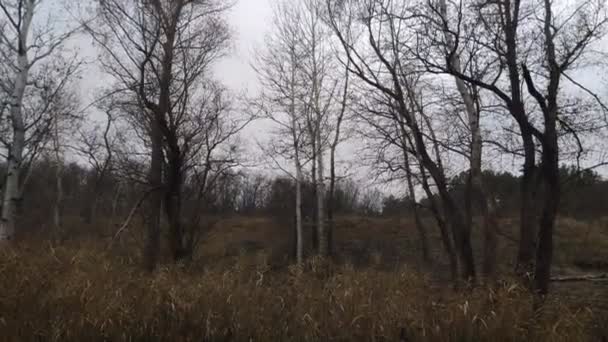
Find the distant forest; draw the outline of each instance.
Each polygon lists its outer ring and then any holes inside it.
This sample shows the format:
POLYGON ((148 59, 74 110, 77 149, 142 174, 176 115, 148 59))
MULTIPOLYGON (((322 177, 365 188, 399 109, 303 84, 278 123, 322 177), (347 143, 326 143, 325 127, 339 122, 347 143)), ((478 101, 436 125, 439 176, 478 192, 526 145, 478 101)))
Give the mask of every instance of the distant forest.
MULTIPOLYGON (((80 222, 112 222, 117 225, 123 221, 140 198, 145 185, 134 182, 126 182, 120 178, 109 175, 100 180, 95 170, 75 163, 63 165, 61 213, 68 221, 76 223, 67 234, 81 234, 94 232, 98 227, 89 228, 76 224, 80 222)), ((295 182, 289 178, 264 175, 249 171, 230 171, 218 176, 213 188, 208 192, 202 214, 217 217, 228 217, 234 215, 268 215, 283 221, 293 215, 295 200, 295 182)), ((413 206, 420 207, 427 216, 432 216, 429 199, 423 196, 416 203, 407 196, 388 195, 379 190, 383 186, 375 187, 361 184, 351 179, 340 179, 335 188, 335 213, 339 215, 356 215, 413 218, 413 206)), ((560 202, 560 215, 573 218, 592 221, 604 216, 608 199, 608 181, 592 170, 580 170, 573 166, 562 166, 559 171, 563 191, 560 202)), ((56 166, 55 161, 42 159, 33 164, 19 212, 30 214, 20 217, 20 225, 27 228, 18 231, 19 235, 52 230, 54 203, 58 194, 55 174, 56 166)), ((496 211, 501 218, 516 217, 519 206, 521 178, 510 173, 487 170, 481 173, 489 195, 495 198, 497 205, 496 211)), ((463 172, 450 180, 449 191, 459 203, 467 203, 467 173, 463 172)), ((312 184, 305 181, 303 188, 303 206, 307 220, 313 220, 316 201, 312 184)), ((479 214, 478 208, 473 208, 475 215, 479 214)), ((185 192, 195 191, 186 187, 185 192)), ((191 205, 187 202, 183 204, 187 208, 191 205)))

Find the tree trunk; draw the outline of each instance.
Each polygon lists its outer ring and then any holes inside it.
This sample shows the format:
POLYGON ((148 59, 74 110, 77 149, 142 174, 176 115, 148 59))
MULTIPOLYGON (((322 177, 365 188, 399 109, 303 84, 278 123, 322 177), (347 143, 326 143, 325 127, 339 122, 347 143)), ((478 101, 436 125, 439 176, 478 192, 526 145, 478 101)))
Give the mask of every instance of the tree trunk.
MULTIPOLYGON (((496 220, 491 217, 486 195, 484 191, 481 170, 482 148, 482 142, 480 130, 480 114, 479 109, 476 105, 472 93, 466 86, 464 81, 458 77, 454 77, 456 85, 464 104, 468 119, 469 127, 471 134, 470 159, 470 170, 466 190, 466 223, 470 232, 473 225, 473 213, 472 202, 477 203, 480 208, 483 217, 484 237, 484 253, 483 272, 486 277, 492 277, 494 272, 496 259, 496 220)), ((463 72, 459 55, 453 53, 449 61, 452 69, 459 74, 463 72)), ((443 18, 448 18, 446 0, 439 0, 440 11, 443 18)), ((449 49, 454 49, 454 44, 451 34, 446 31, 443 32, 449 49)))
MULTIPOLYGON (((413 138, 413 142, 409 137, 405 135, 405 127, 401 126, 402 133, 408 138, 409 145, 414 149, 420 167, 421 177, 423 188, 431 204, 431 208, 440 229, 442 240, 450 261, 450 269, 452 281, 456 284, 458 277, 458 268, 459 264, 457 255, 457 251, 462 255, 464 255, 462 246, 456 238, 453 245, 449 233, 451 229, 454 237, 457 237, 456 230, 462 228, 462 223, 459 225, 452 221, 459 218, 447 210, 453 210, 457 209, 453 205, 448 209, 449 203, 446 207, 446 200, 450 201, 449 195, 446 197, 447 186, 435 135, 430 122, 426 116, 422 115, 429 128, 434 145, 437 160, 437 164, 431 159, 426 148, 422 133, 416 121, 415 116, 409 117, 406 112, 404 103, 401 103, 401 116, 405 118, 412 132, 413 138), (429 170, 432 177, 439 190, 443 188, 443 194, 440 193, 440 198, 442 203, 441 212, 435 200, 435 196, 432 192, 429 185, 427 177, 426 170, 429 170)), ((465 273, 465 277, 470 277, 470 270, 469 273, 465 273)), ((474 275, 474 263, 471 271, 474 275)), ((472 263, 472 250, 471 252, 471 261, 472 263)))
POLYGON ((470 237, 470 229, 466 225, 463 218, 455 204, 447 192, 447 188, 442 187, 439 191, 445 209, 446 215, 452 227, 453 237, 461 259, 462 275, 464 280, 468 283, 474 283, 476 279, 476 273, 473 252, 470 237))
POLYGON ((62 170, 63 172, 63 161, 60 155, 60 150, 59 135, 57 118, 55 118, 54 146, 55 154, 55 161, 56 165, 55 169, 56 191, 56 196, 54 206, 54 220, 55 232, 63 236, 62 227, 61 216, 61 212, 63 197, 62 170))
POLYGON ((88 194, 89 198, 86 201, 88 202, 85 207, 83 215, 83 220, 84 224, 89 225, 93 223, 95 215, 96 209, 96 205, 97 199, 96 201, 97 192, 93 193, 88 194))
POLYGON ((93 177, 93 184, 89 188, 86 200, 85 209, 83 215, 83 220, 86 225, 91 225, 95 219, 98 199, 100 188, 101 182, 100 175, 96 174, 93 177))
MULTIPOLYGON (((312 248, 314 254, 318 252, 319 241, 317 223, 318 218, 317 197, 318 190, 317 173, 317 168, 316 147, 316 143, 313 141, 312 146, 313 152, 311 162, 311 185, 312 189, 311 194, 311 230, 312 248)), ((315 136, 313 140, 315 140, 317 140, 315 136)))
MULTIPOLYGON (((471 107, 472 111, 469 115, 469 124, 472 134, 470 167, 470 189, 473 202, 477 204, 481 212, 484 238, 484 248, 482 270, 485 278, 489 280, 494 278, 496 266, 497 233, 498 225, 495 215, 494 207, 485 193, 481 170, 482 158, 482 141, 480 132, 479 113, 476 109, 471 107)), ((469 224, 472 224, 472 220, 469 224)))
POLYGON ((63 198, 63 192, 62 177, 61 173, 62 168, 58 165, 56 173, 56 192, 57 190, 54 208, 54 224, 56 232, 60 233, 62 225, 61 218, 61 210, 63 198))
POLYGON ((320 127, 317 127, 317 136, 319 148, 317 154, 318 161, 317 170, 318 174, 317 185, 317 227, 318 249, 319 255, 323 257, 328 256, 328 241, 325 229, 325 195, 324 172, 323 154, 321 148, 320 149, 321 143, 320 127))
POLYGON ((168 182, 168 188, 166 193, 164 202, 167 219, 169 226, 169 239, 171 251, 174 261, 179 261, 187 257, 190 252, 186 248, 184 238, 183 229, 181 221, 181 197, 180 190, 181 186, 177 185, 173 179, 168 182))
POLYGON ((524 143, 524 150, 525 156, 521 187, 520 228, 520 235, 516 265, 516 273, 526 281, 531 278, 534 267, 534 258, 536 247, 536 196, 537 186, 536 184, 537 172, 535 164, 535 148, 532 135, 524 130, 522 136, 524 143))
POLYGON ((146 270, 150 272, 154 271, 158 262, 160 250, 160 231, 163 192, 162 179, 162 162, 163 158, 162 147, 162 135, 159 125, 157 116, 155 115, 151 124, 151 158, 149 174, 149 186, 153 188, 148 201, 148 211, 146 216, 147 222, 147 235, 144 253, 144 266, 146 270))
POLYGON ((330 147, 330 181, 328 197, 328 205, 327 212, 328 220, 327 235, 328 253, 331 257, 334 253, 334 239, 333 235, 335 226, 334 218, 335 202, 335 185, 336 181, 335 164, 335 156, 337 147, 340 141, 341 124, 342 124, 346 111, 348 99, 349 84, 350 74, 349 69, 350 65, 350 61, 347 61, 344 78, 344 83, 341 106, 340 112, 337 118, 334 139, 330 147))
POLYGON ((505 56, 508 73, 511 98, 511 103, 507 103, 511 116, 515 118, 519 127, 523 143, 524 155, 524 163, 521 187, 520 230, 520 237, 516 265, 516 273, 528 280, 533 269, 536 238, 536 224, 535 220, 536 210, 536 175, 535 146, 529 122, 522 97, 520 71, 518 63, 518 38, 519 8, 520 2, 515 2, 512 9, 507 9, 504 27, 506 50, 505 56))
POLYGON ((335 152, 336 148, 335 144, 333 144, 330 153, 330 179, 328 195, 327 207, 327 211, 328 225, 326 230, 327 238, 328 251, 328 255, 333 256, 334 252, 334 240, 333 235, 335 224, 334 220, 335 200, 335 184, 336 180, 335 167, 335 152))
POLYGON ((472 171, 470 168, 466 176, 464 191, 464 203, 465 221, 467 226, 472 228, 474 222, 473 215, 474 217, 473 206, 473 190, 472 175, 472 171))
POLYGON ((303 260, 303 241, 302 218, 302 179, 303 181, 302 168, 299 159, 299 154, 296 149, 296 199, 295 203, 296 227, 296 260, 297 264, 302 264, 303 260))
POLYGON ((482 208, 484 230, 484 254, 482 268, 483 273, 486 280, 495 280, 496 271, 498 242, 497 236, 498 229, 498 221, 496 217, 496 212, 493 205, 486 197, 482 195, 479 200, 482 208))
POLYGON ((542 143, 543 148, 542 161, 541 165, 544 184, 544 205, 539 225, 538 246, 536 257, 535 280, 535 289, 542 297, 548 293, 551 279, 551 270, 553 251, 553 239, 555 222, 560 199, 559 162, 559 147, 557 129, 558 101, 559 85, 563 70, 558 63, 555 50, 552 11, 552 1, 544 0, 544 7, 545 11, 544 24, 545 52, 550 72, 546 97, 534 91, 533 83, 529 72, 525 66, 523 67, 524 75, 529 91, 539 102, 546 101, 545 106, 541 106, 544 118, 544 131, 542 143))
POLYGON ((422 185, 430 205, 430 209, 434 216, 440 231, 440 233, 443 245, 449 260, 450 272, 451 279, 454 284, 456 284, 458 277, 458 259, 449 233, 450 229, 447 225, 443 215, 437 205, 434 195, 431 190, 429 185, 424 167, 421 164, 420 168, 422 185))
POLYGON ((560 193, 558 170, 557 135, 554 133, 549 135, 545 130, 545 136, 551 140, 543 150, 543 159, 541 168, 543 173, 544 185, 544 203, 543 210, 539 223, 538 246, 536 253, 536 260, 534 276, 535 288, 539 294, 544 295, 548 293, 551 274, 551 268, 553 252, 553 235, 557 211, 559 203, 560 193))
POLYGON ((168 149, 168 162, 166 175, 167 179, 166 183, 167 185, 164 204, 169 226, 169 242, 174 261, 179 261, 188 257, 191 251, 188 251, 185 245, 183 229, 181 221, 181 190, 183 182, 181 172, 181 160, 179 147, 174 139, 166 139, 171 140, 168 149))
POLYGON ((437 140, 432 126, 427 116, 422 116, 426 122, 432 139, 437 160, 435 163, 429 155, 425 145, 424 138, 419 126, 415 123, 411 126, 414 136, 415 146, 420 157, 420 161, 429 172, 436 185, 445 215, 451 227, 455 246, 461 259, 462 275, 465 281, 470 283, 475 282, 476 276, 475 264, 470 236, 470 227, 467 226, 463 216, 450 194, 448 190, 447 182, 441 162, 437 140))
POLYGON ((405 147, 403 148, 405 171, 406 169, 406 178, 410 200, 412 201, 415 224, 417 230, 419 235, 421 249, 422 251, 422 259, 425 264, 431 264, 432 260, 431 259, 429 248, 429 243, 427 234, 427 230, 422 221, 420 215, 418 208, 418 204, 416 198, 415 190, 412 179, 412 175, 409 157, 408 153, 405 147))
POLYGON ((28 79, 29 69, 29 63, 27 53, 27 40, 34 13, 35 3, 33 0, 25 0, 25 4, 23 21, 21 23, 18 41, 18 52, 17 61, 18 71, 15 76, 13 91, 10 100, 10 119, 12 123, 13 137, 12 143, 8 150, 7 167, 7 174, 4 188, 0 228, 0 242, 13 239, 15 233, 16 217, 16 208, 17 204, 20 200, 20 174, 25 142, 25 128, 22 110, 23 99, 28 79))
MULTIPOLYGON (((148 108, 152 113, 150 135, 151 144, 150 185, 154 189, 150 196, 148 218, 148 237, 146 247, 146 267, 147 271, 153 271, 157 263, 160 250, 161 213, 163 204, 163 197, 166 197, 166 189, 163 182, 163 164, 164 160, 163 149, 164 138, 171 138, 167 135, 168 129, 165 118, 171 109, 171 92, 172 72, 175 43, 177 31, 177 25, 183 5, 183 1, 177 1, 174 7, 170 6, 171 10, 169 14, 165 14, 160 3, 154 3, 155 8, 159 15, 168 15, 168 22, 165 28, 165 40, 162 44, 162 55, 157 106, 148 102, 148 108)), ((145 97, 144 84, 140 84, 140 96, 145 97)))

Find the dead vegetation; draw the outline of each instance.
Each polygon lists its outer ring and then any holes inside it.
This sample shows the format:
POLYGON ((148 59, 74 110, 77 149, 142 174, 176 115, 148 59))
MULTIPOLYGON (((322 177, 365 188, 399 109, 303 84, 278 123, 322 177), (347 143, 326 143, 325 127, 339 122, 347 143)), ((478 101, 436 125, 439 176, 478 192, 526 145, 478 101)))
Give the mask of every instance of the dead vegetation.
MULTIPOLYGON (((267 219, 229 219, 208 235, 197 258, 190 264, 165 266, 152 275, 141 271, 140 249, 132 248, 130 241, 109 247, 98 240, 81 238, 53 244, 46 241, 23 241, 0 252, 0 327, 2 341, 83 341, 177 341, 399 341, 401 334, 408 341, 595 341, 602 338, 602 311, 591 304, 573 301, 558 294, 548 298, 541 310, 534 310, 534 296, 514 281, 504 280, 492 287, 478 287, 469 291, 454 291, 449 285, 438 282, 432 274, 424 274, 403 262, 391 269, 385 267, 379 254, 377 262, 356 266, 345 259, 341 264, 328 265, 314 258, 308 260, 303 267, 278 265, 280 245, 287 243, 289 234, 267 219), (226 249, 226 241, 248 241, 257 248, 248 248, 245 242, 237 252, 226 249), (267 234, 276 234, 274 242, 267 234)), ((345 241, 376 237, 392 238, 409 235, 404 227, 401 234, 391 228, 396 221, 348 218, 340 220, 337 231, 345 241)), ((568 289, 583 294, 584 286, 568 289)))

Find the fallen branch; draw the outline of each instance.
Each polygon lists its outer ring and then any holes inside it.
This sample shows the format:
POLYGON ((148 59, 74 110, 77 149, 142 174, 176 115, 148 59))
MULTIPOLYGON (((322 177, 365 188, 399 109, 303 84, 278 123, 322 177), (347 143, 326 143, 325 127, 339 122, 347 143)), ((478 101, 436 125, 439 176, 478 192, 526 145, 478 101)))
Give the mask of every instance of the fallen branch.
POLYGON ((132 219, 137 211, 141 206, 150 193, 160 188, 161 187, 155 187, 146 191, 136 203, 123 223, 114 236, 112 240, 113 241, 117 239, 120 235, 129 225, 132 219))
POLYGON ((551 278, 551 281, 556 282, 564 282, 587 281, 608 281, 608 274, 586 274, 588 275, 568 276, 559 276, 551 278))

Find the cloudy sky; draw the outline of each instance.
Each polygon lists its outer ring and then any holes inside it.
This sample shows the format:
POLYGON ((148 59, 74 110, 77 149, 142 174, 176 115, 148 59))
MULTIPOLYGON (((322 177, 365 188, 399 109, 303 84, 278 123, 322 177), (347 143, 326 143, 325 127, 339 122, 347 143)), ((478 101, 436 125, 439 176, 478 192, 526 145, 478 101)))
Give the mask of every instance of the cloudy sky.
MULTIPOLYGON (((232 27, 234 39, 232 49, 227 57, 218 63, 214 69, 215 77, 237 94, 245 91, 251 96, 259 89, 255 73, 250 64, 256 49, 264 49, 264 35, 271 30, 272 6, 273 0, 237 0, 236 5, 228 12, 228 21, 232 27)), ((106 82, 104 75, 95 62, 97 58, 96 50, 87 41, 87 37, 73 42, 80 48, 83 55, 91 62, 82 80, 80 88, 83 103, 90 103, 98 94, 98 89, 106 82)), ((261 139, 268 138, 268 133, 272 128, 265 122, 255 122, 246 130, 244 138, 252 152, 256 154, 256 142, 261 139)), ((606 94, 605 82, 606 75, 587 71, 581 79, 585 85, 590 86, 601 93, 606 94)), ((342 147, 341 158, 343 162, 343 168, 351 171, 358 163, 349 162, 357 158, 357 147, 351 142, 342 147)), ((502 160, 502 155, 497 164, 513 164, 506 166, 515 170, 520 166, 518 162, 514 163, 513 157, 508 161, 502 160)), ((81 2, 69 2, 76 7, 81 7, 81 2)), ((62 16, 51 14, 52 10, 48 10, 49 16, 57 18, 62 16)), ((46 2, 50 4, 63 1, 61 0, 46 2)), ((365 174, 365 171, 357 171, 358 174, 365 174)), ((55 10, 59 12, 59 7, 55 10)))
POLYGON ((270 0, 239 0, 235 7, 230 12, 229 17, 229 21, 234 31, 234 43, 233 50, 230 56, 222 61, 216 68, 217 77, 234 90, 239 90, 246 89, 252 91, 256 90, 255 74, 249 63, 252 57, 253 51, 257 48, 262 48, 265 33, 272 29, 268 24, 271 20, 272 13, 271 12, 270 0))
MULTIPOLYGON (((272 16, 270 2, 273 0, 237 0, 236 5, 228 12, 228 20, 233 32, 233 41, 231 50, 228 56, 220 61, 215 67, 216 78, 221 81, 232 90, 236 92, 246 91, 253 92, 257 89, 256 75, 250 65, 250 61, 256 48, 263 48, 264 35, 272 28, 268 25, 272 16)), ((106 78, 96 63, 97 51, 93 46, 89 37, 85 36, 70 43, 77 45, 81 55, 89 62, 86 72, 87 77, 83 77, 82 97, 92 101, 94 97, 95 90, 106 78)), ((59 5, 54 11, 47 8, 43 10, 54 17, 60 9, 59 5)), ((47 2, 51 4, 58 4, 55 2, 47 2)))
MULTIPOLYGON (((217 63, 214 67, 215 77, 237 95, 245 94, 249 97, 254 96, 259 89, 256 74, 251 65, 256 50, 263 51, 265 35, 271 31, 272 13, 272 0, 237 0, 236 5, 229 11, 227 20, 233 31, 233 41, 231 50, 228 55, 217 63)), ((256 165, 255 169, 278 173, 273 161, 264 158, 258 144, 263 145, 265 141, 271 138, 270 132, 274 129, 270 122, 262 120, 255 120, 243 132, 242 136, 243 144, 247 149, 248 164, 256 165)), ((87 67, 87 77, 83 77, 80 91, 83 103, 92 103, 98 94, 97 89, 106 82, 111 82, 111 78, 105 75, 96 62, 98 56, 97 51, 89 42, 90 38, 84 38, 73 42, 79 45, 81 52, 90 62, 87 67)), ((356 178, 366 178, 367 171, 351 161, 360 147, 353 143, 343 144, 338 149, 337 164, 337 172, 342 174, 347 172, 356 178)), ((100 114, 92 116, 105 121, 105 116, 100 114)))
MULTIPOLYGON (((216 77, 232 90, 238 93, 245 91, 250 96, 256 93, 259 88, 255 73, 250 63, 253 59, 256 50, 263 50, 265 34, 272 30, 271 24, 272 19, 272 2, 277 0, 238 0, 236 6, 230 11, 228 20, 234 31, 234 39, 233 48, 230 55, 218 63, 215 68, 216 77)), ((338 147, 338 172, 342 174, 347 173, 358 179, 366 178, 367 170, 352 162, 353 158, 361 147, 351 142, 338 147)), ((256 146, 259 143, 263 145, 265 139, 269 139, 269 133, 273 128, 271 122, 259 120, 249 125, 243 134, 249 148, 253 154, 262 154, 256 146)), ((269 171, 276 170, 272 161, 255 158, 259 164, 257 168, 269 171)))

